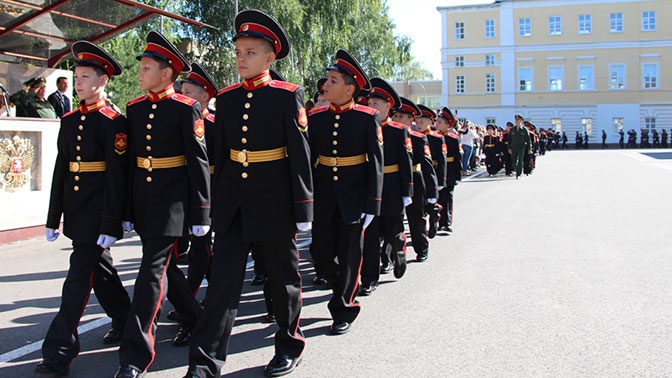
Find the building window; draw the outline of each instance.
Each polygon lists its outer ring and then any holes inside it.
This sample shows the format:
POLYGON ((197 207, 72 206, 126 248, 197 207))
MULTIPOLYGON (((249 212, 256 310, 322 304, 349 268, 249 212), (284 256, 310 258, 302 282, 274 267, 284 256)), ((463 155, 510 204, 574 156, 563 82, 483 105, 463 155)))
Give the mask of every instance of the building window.
POLYGON ((562 122, 560 118, 553 118, 551 119, 551 123, 552 129, 553 129, 557 132, 561 132, 562 130, 562 122))
POLYGON ((621 13, 610 13, 610 32, 623 32, 623 14, 621 13))
POLYGON ((594 66, 590 65, 580 66, 578 68, 579 77, 578 78, 578 89, 582 91, 587 91, 594 90, 594 66))
POLYGON ((618 118, 613 118, 613 132, 614 134, 618 134, 620 130, 622 130, 624 123, 624 118, 620 117, 616 117, 618 118))
POLYGON ((486 93, 494 93, 496 90, 496 78, 495 74, 486 74, 486 93))
POLYGON ((519 91, 533 91, 533 83, 532 79, 533 75, 533 71, 532 67, 521 67, 518 72, 519 80, 519 91))
POLYGON ((609 64, 609 81, 610 79, 609 88, 612 90, 625 90, 625 64, 609 64))
POLYGON ((495 59, 494 55, 485 55, 485 65, 488 66, 494 66, 495 64, 495 59))
POLYGON ((549 35, 561 35, 562 31, 562 29, 561 16, 549 16, 549 35))
POLYGON ((455 92, 458 93, 465 93, 465 76, 461 75, 457 75, 455 79, 455 92))
POLYGON ((563 66, 551 66, 548 68, 549 84, 549 91, 563 91, 563 66))
POLYGON ((486 125, 490 124, 495 125, 496 125, 496 118, 487 118, 486 116, 486 125))
POLYGON ((592 32, 592 18, 590 14, 585 14, 583 15, 579 15, 578 18, 578 33, 581 34, 591 34, 592 32))
POLYGON ((657 129, 656 128, 656 118, 654 117, 645 117, 645 128, 649 130, 657 129))
POLYGON ((464 31, 464 22, 455 22, 455 38, 458 40, 462 40, 465 38, 464 31))
POLYGON ((642 89, 659 89, 658 80, 658 63, 646 63, 642 65, 642 89))
POLYGON ((655 31, 656 29, 656 12, 654 11, 645 11, 643 12, 642 13, 642 31, 655 31))
POLYGON ((519 36, 531 36, 531 19, 529 18, 520 18, 519 21, 519 36))
POLYGON ((583 127, 583 131, 588 134, 592 135, 592 119, 590 118, 582 118, 581 121, 581 123, 583 127))
POLYGON ((485 20, 485 37, 488 38, 494 38, 495 36, 495 21, 493 20, 485 20))
POLYGON ((455 59, 455 66, 458 67, 464 67, 464 56, 456 56, 455 59))

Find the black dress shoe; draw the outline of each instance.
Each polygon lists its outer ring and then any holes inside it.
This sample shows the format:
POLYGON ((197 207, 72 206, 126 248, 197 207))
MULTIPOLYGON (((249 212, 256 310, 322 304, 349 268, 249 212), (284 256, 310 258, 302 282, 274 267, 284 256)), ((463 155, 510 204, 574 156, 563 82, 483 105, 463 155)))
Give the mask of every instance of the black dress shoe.
POLYGON ((350 329, 351 325, 347 322, 334 322, 330 327, 330 333, 333 335, 339 335, 347 333, 350 329))
POLYGON ((181 317, 179 313, 177 311, 173 310, 169 312, 167 316, 168 319, 179 323, 181 321, 181 317))
POLYGON ((103 343, 106 344, 115 344, 120 343, 122 339, 123 333, 122 329, 111 328, 104 336, 103 339, 103 343))
POLYGON ((392 263, 389 262, 381 266, 380 271, 381 274, 386 274, 390 273, 393 269, 394 267, 392 263))
POLYGON ((416 261, 421 262, 423 262, 427 260, 428 258, 428 253, 426 252, 422 253, 421 253, 416 256, 416 261))
POLYGON ((377 288, 377 284, 373 283, 372 284, 364 285, 360 287, 359 294, 361 296, 368 296, 372 294, 376 289, 377 288))
POLYGON ((274 323, 276 322, 276 318, 274 314, 270 313, 269 313, 265 315, 264 316, 262 322, 265 323, 274 323))
POLYGON ((267 278, 266 276, 262 275, 256 275, 252 278, 251 283, 251 285, 255 286, 259 286, 264 284, 266 282, 267 278))
POLYGON ((190 341, 191 336, 191 332, 188 330, 182 327, 180 327, 180 328, 174 337, 172 341, 174 346, 179 347, 188 346, 190 341))
POLYGON ((140 371, 137 369, 133 367, 129 366, 122 366, 124 367, 119 367, 114 377, 115 378, 139 378, 144 377, 145 373, 140 371))
POLYGON ((299 357, 291 358, 286 355, 277 355, 277 353, 265 368, 264 375, 268 377, 276 377, 285 375, 291 373, 300 363, 303 357, 299 357))
POLYGON ((406 260, 406 255, 404 251, 402 250, 403 251, 398 251, 392 256, 395 256, 394 261, 394 267, 393 271, 394 277, 398 279, 402 278, 405 273, 407 265, 406 260))
POLYGON ((48 374, 56 376, 65 376, 69 374, 69 369, 67 366, 60 364, 54 360, 49 358, 45 358, 39 363, 35 367, 34 372, 40 374, 48 374))

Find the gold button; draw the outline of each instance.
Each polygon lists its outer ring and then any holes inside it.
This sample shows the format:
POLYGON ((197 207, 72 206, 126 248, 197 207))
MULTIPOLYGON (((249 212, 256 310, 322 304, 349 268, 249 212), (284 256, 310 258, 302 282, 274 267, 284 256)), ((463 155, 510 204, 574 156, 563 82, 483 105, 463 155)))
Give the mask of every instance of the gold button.
POLYGON ((80 131, 84 129, 83 125, 79 125, 78 128, 80 131))
POLYGON ((335 118, 337 120, 341 119, 340 118, 340 115, 336 115, 335 118))
POLYGON ((81 161, 81 156, 76 156, 76 160, 79 161, 81 161))
POLYGON ((247 139, 246 138, 242 138, 241 141, 244 145, 245 144, 247 143, 247 139))
POLYGON ((152 113, 150 113, 149 116, 150 119, 153 119, 154 118, 154 114, 152 113))
POLYGON ((335 150, 332 150, 332 152, 335 156, 337 154, 337 150, 333 149, 335 150))
POLYGON ((249 163, 247 162, 243 162, 242 165, 244 167, 248 167, 249 165, 249 163))
POLYGON ((146 146, 146 150, 149 151, 151 151, 151 146, 146 146))
POLYGON ((335 167, 338 163, 338 159, 335 157, 331 157, 329 160, 329 165, 333 167, 335 167))
POLYGON ((339 177, 338 179, 338 176, 333 176, 333 180, 336 181, 338 181, 339 177))
POLYGON ((246 162, 247 160, 247 154, 246 150, 241 150, 243 151, 239 151, 237 157, 239 162, 246 162))
POLYGON ((249 176, 248 175, 246 172, 243 172, 241 175, 242 178, 245 179, 249 176))
POLYGON ((148 182, 152 182, 152 178, 151 177, 147 177, 146 180, 148 182))
POLYGON ((80 177, 78 176, 74 176, 74 180, 77 181, 81 180, 80 179, 80 177))
POLYGON ((82 139, 82 138, 79 134, 77 137, 78 142, 79 141, 83 140, 82 139))
POLYGON ((75 162, 71 164, 72 171, 77 172, 79 172, 80 168, 80 164, 77 162, 75 162))
POLYGON ((333 136, 337 136, 338 134, 337 130, 336 132, 335 130, 332 134, 333 136))
POLYGON ((153 170, 154 169, 150 167, 148 168, 147 169, 148 172, 152 172, 153 170))
POLYGON ((248 92, 247 94, 247 98, 252 98, 253 97, 253 93, 252 92, 248 92))
POLYGON ((84 121, 86 118, 85 114, 84 116, 83 114, 80 118, 80 120, 84 121))
POLYGON ((249 109, 251 105, 249 104, 251 103, 245 103, 244 106, 246 109, 249 109))
POLYGON ((146 136, 146 140, 150 141, 152 139, 151 135, 147 134, 146 136))
POLYGON ((80 146, 76 146, 76 150, 79 151, 81 150, 81 147, 80 146))
POLYGON ((74 186, 73 190, 74 188, 74 191, 79 191, 79 187, 78 186, 74 186))
POLYGON ((152 129, 152 125, 151 124, 147 124, 146 127, 149 131, 150 130, 152 129))
POLYGON ((337 128, 339 127, 339 123, 334 123, 334 127, 337 128))
POLYGON ((243 132, 247 132, 248 131, 248 127, 246 126, 242 126, 242 128, 241 128, 243 132))
POLYGON ((338 167, 334 167, 332 168, 333 172, 337 172, 338 171, 338 167))
POLYGON ((156 109, 157 108, 157 104, 152 104, 151 108, 152 106, 152 109, 156 109))
POLYGON ((338 145, 338 141, 335 140, 331 143, 335 146, 338 145))
POLYGON ((242 118, 244 119, 242 120, 248 120, 249 117, 248 114, 243 114, 242 118))

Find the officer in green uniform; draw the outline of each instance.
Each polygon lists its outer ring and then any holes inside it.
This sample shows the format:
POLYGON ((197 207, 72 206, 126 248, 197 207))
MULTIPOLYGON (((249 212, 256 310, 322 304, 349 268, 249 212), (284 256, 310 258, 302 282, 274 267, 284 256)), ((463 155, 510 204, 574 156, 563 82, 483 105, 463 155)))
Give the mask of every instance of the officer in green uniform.
POLYGON ((511 154, 513 163, 516 171, 516 180, 522 172, 524 158, 525 154, 529 153, 531 148, 530 136, 526 128, 522 126, 523 121, 523 117, 517 114, 515 117, 516 126, 509 131, 509 153, 511 154))
POLYGON ((37 77, 24 82, 25 88, 11 95, 9 99, 16 107, 16 117, 23 117, 46 118, 56 119, 57 116, 52 106, 45 97, 46 93, 46 81, 44 77, 37 77))

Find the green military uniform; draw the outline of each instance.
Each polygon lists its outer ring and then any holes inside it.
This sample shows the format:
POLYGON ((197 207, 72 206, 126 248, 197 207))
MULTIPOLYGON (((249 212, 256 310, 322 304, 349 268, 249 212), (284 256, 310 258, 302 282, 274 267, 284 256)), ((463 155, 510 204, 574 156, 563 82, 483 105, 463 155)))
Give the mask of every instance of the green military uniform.
POLYGON ((524 156, 531 147, 530 139, 530 135, 525 127, 515 126, 508 132, 509 136, 509 142, 508 146, 511 151, 512 159, 516 172, 516 177, 520 176, 522 172, 524 156))
POLYGON ((45 99, 39 99, 34 92, 26 92, 22 89, 9 97, 10 101, 16 105, 16 117, 23 117, 46 118, 56 119, 57 117, 55 111, 50 103, 45 99))

